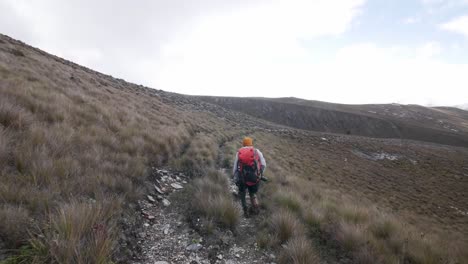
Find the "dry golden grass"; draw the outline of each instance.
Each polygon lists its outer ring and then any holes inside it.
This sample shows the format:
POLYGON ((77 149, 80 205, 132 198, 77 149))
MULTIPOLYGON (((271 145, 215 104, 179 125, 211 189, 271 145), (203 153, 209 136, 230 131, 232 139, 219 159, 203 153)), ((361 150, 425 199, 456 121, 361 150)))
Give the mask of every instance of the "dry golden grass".
POLYGON ((67 204, 61 205, 51 217, 48 228, 43 231, 42 236, 32 240, 32 244, 38 252, 46 252, 45 256, 35 256, 39 259, 47 260, 47 262, 60 263, 109 263, 108 254, 112 250, 115 238, 113 218, 120 210, 120 201, 116 199, 100 203, 94 202, 83 202, 73 201, 67 204))
MULTIPOLYGON (((287 145, 288 141, 283 138, 262 133, 254 137, 261 141, 257 145, 265 153, 272 155, 281 153, 268 168, 267 175, 271 180, 268 186, 263 189, 260 194, 265 207, 272 212, 271 218, 282 224, 270 224, 269 233, 263 233, 258 239, 266 243, 271 236, 280 238, 284 242, 302 236, 304 232, 293 234, 294 225, 303 226, 309 237, 312 247, 316 246, 323 251, 323 246, 318 245, 324 243, 329 247, 334 247, 339 254, 350 256, 358 263, 463 263, 467 261, 466 255, 459 250, 455 250, 458 241, 443 240, 435 234, 422 235, 417 226, 407 224, 395 215, 386 212, 385 208, 378 208, 370 203, 342 193, 336 190, 331 190, 326 186, 311 180, 304 172, 310 169, 308 163, 298 163, 302 157, 294 156, 295 152, 289 150, 294 148, 287 145)), ((320 254, 327 256, 327 251, 320 254)), ((287 250, 293 250, 291 245, 287 250)), ((283 249, 282 254, 287 255, 283 249)))
POLYGON ((14 248, 18 247, 27 235, 27 231, 24 227, 29 225, 30 217, 28 211, 23 208, 17 206, 7 205, 3 205, 0 209, 0 233, 9 247, 14 248), (22 227, 24 228, 19 228, 18 226, 22 227))
MULTIPOLYGON (((114 226, 122 211, 122 201, 130 203, 141 197, 150 166, 173 165, 192 174, 201 174, 205 168, 213 168, 216 161, 218 143, 231 133, 220 124, 212 127, 215 117, 204 113, 192 113, 163 102, 160 96, 148 90, 71 65, 66 65, 27 49, 23 49, 21 58, 4 49, 5 41, 0 47, 4 60, 0 61, 0 204, 0 238, 13 250, 23 245, 19 259, 65 263, 106 263, 111 259, 114 248, 114 237, 119 228, 114 226)), ((224 224, 230 226, 235 224, 237 215, 229 209, 219 214, 224 224)), ((230 204, 218 204, 219 209, 230 204)), ((223 200, 215 199, 219 203, 223 200)))
POLYGON ((203 176, 194 180, 193 184, 192 201, 192 207, 195 213, 204 217, 208 220, 216 223, 223 227, 234 229, 239 221, 240 215, 240 210, 238 205, 232 198, 229 192, 225 192, 228 188, 228 184, 226 175, 224 175, 217 171, 209 171, 203 176))
POLYGON ((298 219, 297 215, 289 211, 283 210, 277 212, 272 215, 270 221, 270 225, 271 229, 275 231, 276 239, 280 245, 281 244, 286 243, 289 239, 293 237, 298 236, 304 233, 303 227, 301 223, 298 219))
POLYGON ((293 238, 287 242, 284 249, 281 254, 279 259, 280 263, 287 264, 311 264, 320 263, 318 255, 308 239, 302 236, 298 236, 293 238))

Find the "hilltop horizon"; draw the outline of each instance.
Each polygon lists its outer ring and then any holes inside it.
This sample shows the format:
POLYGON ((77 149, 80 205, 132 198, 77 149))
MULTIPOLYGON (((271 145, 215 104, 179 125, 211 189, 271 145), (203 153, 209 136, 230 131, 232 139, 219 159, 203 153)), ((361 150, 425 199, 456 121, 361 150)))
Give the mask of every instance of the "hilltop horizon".
POLYGON ((468 97, 468 63, 466 53, 468 49, 467 14, 468 2, 459 0, 449 1, 419 0, 403 1, 334 0, 328 1, 222 1, 200 0, 188 4, 183 1, 147 1, 137 4, 120 1, 107 2, 46 0, 37 2, 2 0, 0 6, 4 14, 0 19, 0 31, 46 51, 88 67, 129 81, 158 89, 190 95, 295 97, 320 101, 347 104, 373 104, 394 103, 430 106, 464 106, 468 97))

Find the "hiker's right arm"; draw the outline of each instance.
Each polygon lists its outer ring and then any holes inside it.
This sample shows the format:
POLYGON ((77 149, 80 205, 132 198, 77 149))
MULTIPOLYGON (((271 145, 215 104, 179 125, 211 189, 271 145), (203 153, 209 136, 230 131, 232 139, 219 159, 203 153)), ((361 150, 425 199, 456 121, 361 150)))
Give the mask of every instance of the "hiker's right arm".
POLYGON ((265 171, 266 165, 266 161, 261 151, 257 149, 257 152, 259 156, 261 164, 262 172, 263 174, 264 169, 265 171))

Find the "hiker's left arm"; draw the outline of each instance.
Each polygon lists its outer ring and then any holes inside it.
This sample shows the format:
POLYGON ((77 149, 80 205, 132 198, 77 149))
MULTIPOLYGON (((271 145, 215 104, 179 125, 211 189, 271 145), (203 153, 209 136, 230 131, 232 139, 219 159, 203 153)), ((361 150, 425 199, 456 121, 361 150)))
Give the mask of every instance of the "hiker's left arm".
POLYGON ((236 153, 236 154, 232 170, 232 175, 234 175, 236 173, 237 169, 238 157, 238 153, 236 153))

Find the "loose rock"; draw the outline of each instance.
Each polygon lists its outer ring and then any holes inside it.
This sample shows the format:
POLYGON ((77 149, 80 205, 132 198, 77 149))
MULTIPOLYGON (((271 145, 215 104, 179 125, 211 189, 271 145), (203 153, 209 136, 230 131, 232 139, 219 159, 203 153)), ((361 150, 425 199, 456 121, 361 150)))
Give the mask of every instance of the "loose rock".
POLYGON ((147 195, 148 200, 152 203, 155 203, 156 201, 153 196, 149 195, 147 195))
POLYGON ((198 244, 192 244, 186 247, 188 248, 185 248, 189 251, 196 251, 200 250, 203 246, 201 244, 197 243, 198 244))
POLYGON ((175 189, 183 189, 183 186, 179 185, 181 184, 176 183, 172 183, 171 186, 175 189))
POLYGON ((159 193, 161 194, 165 194, 164 193, 158 186, 154 185, 155 190, 159 193))

